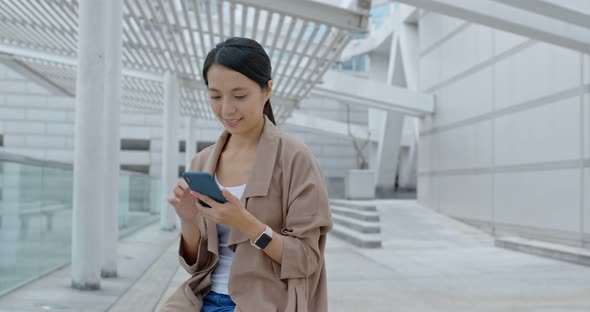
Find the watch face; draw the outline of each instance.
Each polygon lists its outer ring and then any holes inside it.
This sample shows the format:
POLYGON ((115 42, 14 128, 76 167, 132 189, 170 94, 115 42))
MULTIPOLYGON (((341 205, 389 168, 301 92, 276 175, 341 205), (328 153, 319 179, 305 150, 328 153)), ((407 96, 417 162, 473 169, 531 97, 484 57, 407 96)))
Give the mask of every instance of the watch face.
POLYGON ((268 245, 272 240, 272 238, 268 235, 265 233, 264 233, 256 240, 255 245, 262 249, 266 248, 268 245))

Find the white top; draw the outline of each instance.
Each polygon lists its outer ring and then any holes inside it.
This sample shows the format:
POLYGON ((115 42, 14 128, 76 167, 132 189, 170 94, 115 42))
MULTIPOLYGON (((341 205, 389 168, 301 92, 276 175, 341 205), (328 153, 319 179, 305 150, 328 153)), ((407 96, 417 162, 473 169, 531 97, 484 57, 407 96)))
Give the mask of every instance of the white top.
MULTIPOLYGON (((234 254, 232 250, 228 248, 228 241, 230 228, 219 224, 217 224, 218 239, 219 245, 219 261, 211 276, 212 284, 212 288, 211 290, 217 293, 229 295, 228 287, 230 272, 234 254)), ((225 187, 220 184, 216 177, 214 178, 220 188, 226 188, 230 193, 238 198, 241 198, 244 192, 246 185, 244 185, 233 187, 225 187)))

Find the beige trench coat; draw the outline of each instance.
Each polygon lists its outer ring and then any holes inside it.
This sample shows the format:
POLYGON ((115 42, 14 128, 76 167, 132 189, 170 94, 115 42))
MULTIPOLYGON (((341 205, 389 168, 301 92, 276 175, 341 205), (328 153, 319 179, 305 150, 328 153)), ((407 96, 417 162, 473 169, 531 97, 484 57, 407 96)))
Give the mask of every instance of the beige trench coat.
MULTIPOLYGON (((275 233, 284 235, 283 264, 278 264, 262 251, 252 247, 246 235, 232 228, 229 237, 230 248, 235 252, 229 280, 229 293, 236 305, 235 311, 252 312, 256 311, 319 312, 327 311, 327 286, 324 254, 326 235, 333 227, 326 188, 320 167, 309 149, 302 143, 283 133, 265 117, 265 124, 256 152, 256 158, 241 201, 248 211, 261 221, 271 227, 275 233)), ((199 312, 202 306, 202 299, 211 288, 211 274, 219 259, 218 246, 218 235, 215 223, 200 216, 201 233, 197 259, 193 265, 188 265, 183 256, 183 251, 179 250, 180 264, 192 276, 178 288, 162 307, 161 312, 199 312)), ((204 171, 213 174, 222 150, 230 134, 224 131, 217 143, 196 155, 191 164, 191 171, 204 171)))

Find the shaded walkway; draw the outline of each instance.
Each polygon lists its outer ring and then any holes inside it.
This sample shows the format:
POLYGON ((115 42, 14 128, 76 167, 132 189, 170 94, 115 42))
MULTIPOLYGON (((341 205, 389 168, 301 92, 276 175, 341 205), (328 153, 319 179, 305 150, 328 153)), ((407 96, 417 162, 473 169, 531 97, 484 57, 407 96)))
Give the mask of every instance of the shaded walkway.
MULTIPOLYGON (((329 239, 326 255, 328 270, 330 311, 336 311, 526 311, 590 311, 590 268, 515 252, 495 247, 491 237, 466 225, 416 205, 415 201, 379 200, 384 248, 373 250, 359 250, 333 237, 329 239)), ((120 244, 122 267, 129 268, 134 260, 134 268, 120 280, 104 282, 104 289, 98 292, 82 293, 68 289, 69 277, 67 268, 0 299, 0 311, 42 311, 38 304, 51 302, 62 307, 59 311, 104 311, 110 307, 112 311, 151 311, 160 298, 166 298, 188 275, 177 265, 175 233, 160 233, 155 225, 124 240, 120 244), (138 276, 134 281, 130 276, 138 276)))

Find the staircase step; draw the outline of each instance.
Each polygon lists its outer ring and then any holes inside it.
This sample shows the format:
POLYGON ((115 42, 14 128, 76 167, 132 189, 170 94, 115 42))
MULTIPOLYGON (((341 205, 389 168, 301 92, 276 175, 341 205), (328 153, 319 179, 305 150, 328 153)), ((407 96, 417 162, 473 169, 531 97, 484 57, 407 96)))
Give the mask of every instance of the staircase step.
POLYGON ((357 247, 364 248, 378 248, 382 247, 381 238, 380 234, 367 234, 358 232, 338 224, 334 224, 334 226, 330 234, 357 247))
POLYGON ((495 246, 516 251, 540 256, 577 264, 586 266, 590 266, 590 250, 586 248, 580 247, 568 246, 561 244, 554 243, 535 240, 519 237, 500 237, 495 239, 495 246))
POLYGON ((333 215, 340 215, 353 218, 358 220, 367 221, 372 221, 379 222, 380 220, 379 216, 377 212, 360 210, 344 207, 336 206, 332 205, 331 208, 333 215))
POLYGON ((377 210, 376 204, 369 203, 366 201, 357 201, 345 200, 334 199, 330 200, 330 205, 332 205, 342 207, 359 210, 364 211, 371 211, 376 212, 377 210))
POLYGON ((380 224, 377 222, 363 221, 348 217, 339 215, 333 215, 332 218, 334 223, 352 229, 361 233, 380 233, 380 224))

